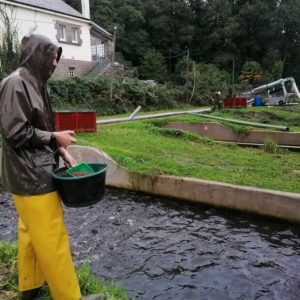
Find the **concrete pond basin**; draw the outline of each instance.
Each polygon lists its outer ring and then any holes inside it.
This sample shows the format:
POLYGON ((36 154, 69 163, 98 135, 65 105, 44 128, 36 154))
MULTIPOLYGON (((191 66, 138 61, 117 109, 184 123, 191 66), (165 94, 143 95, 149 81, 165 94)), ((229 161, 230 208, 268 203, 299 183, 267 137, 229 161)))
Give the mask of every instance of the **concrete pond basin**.
POLYGON ((101 150, 92 147, 80 146, 71 146, 70 151, 77 161, 90 162, 105 162, 108 166, 108 170, 106 182, 108 186, 138 191, 161 196, 165 196, 197 203, 232 209, 281 219, 291 221, 300 222, 300 194, 296 193, 283 192, 265 189, 236 185, 192 178, 162 175, 163 176, 141 176, 118 165, 114 160, 101 150))
POLYGON ((251 130, 244 132, 235 132, 230 128, 226 126, 216 122, 197 122, 193 123, 189 122, 170 122, 163 127, 167 128, 180 129, 186 131, 192 132, 201 136, 206 136, 211 138, 217 141, 221 141, 238 143, 245 144, 261 144, 263 145, 266 139, 271 139, 275 141, 278 145, 287 146, 291 146, 300 147, 300 132, 289 132, 257 130, 251 130))
MULTIPOLYGON (((300 223, 300 194, 286 193, 174 176, 142 177, 123 168, 105 153, 98 149, 90 147, 72 146, 70 150, 77 160, 87 162, 104 162, 108 163, 107 186, 103 200, 95 205, 83 208, 64 208, 66 224, 70 235, 72 254, 77 265, 88 261, 92 272, 104 280, 118 282, 124 286, 130 298, 150 300, 181 299, 193 300, 204 299, 280 299, 295 300, 300 298, 300 223)), ((0 239, 10 241, 17 239, 17 218, 10 195, 2 190, 0 194, 0 239)))

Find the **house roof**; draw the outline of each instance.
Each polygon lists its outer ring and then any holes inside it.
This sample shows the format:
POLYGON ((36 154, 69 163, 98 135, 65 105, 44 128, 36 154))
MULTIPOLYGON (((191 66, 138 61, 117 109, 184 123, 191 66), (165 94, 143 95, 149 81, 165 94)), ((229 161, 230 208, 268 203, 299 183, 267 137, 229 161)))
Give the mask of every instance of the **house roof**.
POLYGON ((12 0, 8 0, 8 2, 13 2, 17 4, 17 3, 34 7, 64 14, 68 15, 85 19, 83 15, 81 13, 74 9, 63 1, 61 0, 20 0, 16 1, 12 0))
MULTIPOLYGON (((61 0, 16 0, 18 1, 12 0, 7 0, 7 2, 29 6, 35 8, 43 9, 47 11, 57 12, 63 14, 88 20, 81 13, 74 9, 63 1, 61 0)), ((90 24, 93 31, 101 34, 102 36, 107 38, 111 40, 112 38, 112 34, 108 32, 97 24, 90 20, 90 24)))
POLYGON ((102 34, 100 35, 107 38, 110 40, 113 38, 113 35, 94 22, 92 20, 90 23, 91 24, 91 28, 93 31, 94 32, 102 34))

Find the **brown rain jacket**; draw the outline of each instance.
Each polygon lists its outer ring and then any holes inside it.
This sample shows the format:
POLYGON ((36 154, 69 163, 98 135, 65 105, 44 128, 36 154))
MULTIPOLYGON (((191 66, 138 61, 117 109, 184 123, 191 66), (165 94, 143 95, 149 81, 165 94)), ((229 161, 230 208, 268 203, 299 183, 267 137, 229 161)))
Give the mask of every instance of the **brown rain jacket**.
POLYGON ((4 187, 13 194, 20 195, 35 195, 47 193, 55 190, 54 184, 52 178, 52 170, 57 164, 57 157, 56 155, 57 145, 55 141, 51 140, 51 133, 54 129, 48 89, 46 82, 54 71, 53 60, 57 53, 57 61, 59 60, 62 50, 55 45, 47 37, 40 35, 34 34, 23 38, 21 45, 21 53, 20 57, 19 68, 2 81, 0 88, 0 132, 2 136, 2 159, 1 182, 4 187))

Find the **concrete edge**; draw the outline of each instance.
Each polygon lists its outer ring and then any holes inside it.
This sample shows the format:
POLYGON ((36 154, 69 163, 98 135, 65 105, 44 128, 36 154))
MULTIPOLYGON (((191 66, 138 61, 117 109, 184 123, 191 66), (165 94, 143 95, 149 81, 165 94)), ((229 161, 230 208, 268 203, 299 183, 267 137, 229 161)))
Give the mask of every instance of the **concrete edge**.
POLYGON ((106 182, 108 186, 139 191, 151 194, 159 195, 205 204, 247 212, 281 219, 296 222, 300 222, 300 194, 236 185, 192 178, 171 176, 164 175, 158 176, 146 176, 131 172, 120 166, 109 156, 104 152, 96 148, 83 146, 70 146, 69 150, 78 162, 103 162, 107 163, 108 167, 106 182))
POLYGON ((170 122, 164 126, 165 128, 178 129, 186 131, 192 132, 201 136, 207 136, 215 140, 220 141, 243 143, 264 144, 265 140, 269 138, 275 141, 278 145, 293 146, 300 146, 300 132, 288 132, 276 131, 254 130, 250 130, 246 132, 242 132, 240 133, 236 132, 231 128, 217 122, 175 122, 170 122))

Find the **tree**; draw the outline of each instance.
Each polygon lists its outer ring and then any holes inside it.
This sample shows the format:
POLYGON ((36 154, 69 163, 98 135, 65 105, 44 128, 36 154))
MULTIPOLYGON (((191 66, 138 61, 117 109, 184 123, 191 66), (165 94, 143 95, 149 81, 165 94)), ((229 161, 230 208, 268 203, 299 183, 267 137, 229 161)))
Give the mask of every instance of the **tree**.
POLYGON ((258 62, 254 61, 250 61, 246 62, 242 69, 240 77, 240 80, 245 83, 250 84, 252 87, 253 85, 254 84, 260 82, 263 76, 263 74, 261 66, 258 62))
POLYGON ((2 24, 1 28, 0 55, 1 64, 0 77, 2 78, 6 76, 14 70, 15 70, 18 64, 19 58, 19 45, 17 31, 18 33, 18 27, 15 20, 15 9, 11 6, 0 6, 0 17, 2 24))
POLYGON ((191 55, 193 58, 197 55, 201 61, 213 63, 219 67, 228 69, 231 67, 233 58, 237 61, 240 55, 239 50, 234 40, 234 36, 238 25, 235 18, 234 9, 235 4, 228 0, 195 1, 191 1, 191 7, 194 13, 196 26, 195 33, 191 49, 191 55))
POLYGON ((264 82, 268 83, 279 79, 283 77, 283 71, 284 65, 283 61, 279 60, 280 61, 275 61, 270 70, 267 70, 264 76, 264 82))
POLYGON ((280 41, 279 49, 281 54, 281 58, 284 63, 284 69, 283 71, 284 77, 291 76, 295 77, 299 82, 300 80, 300 21, 299 17, 300 11, 300 2, 298 1, 284 0, 286 1, 280 1, 278 6, 277 25, 277 29, 276 36, 280 41))
POLYGON ((126 0, 122 1, 118 0, 111 1, 107 0, 91 0, 91 16, 92 20, 112 33, 116 25, 117 27, 116 35, 117 33, 116 51, 121 52, 126 60, 132 61, 134 65, 140 64, 140 61, 145 52, 151 47, 147 33, 144 28, 145 22, 141 4, 137 1, 131 0, 126 0))
POLYGON ((116 14, 114 11, 113 1, 107 0, 91 0, 90 3, 91 19, 102 27, 111 32, 113 32, 114 24, 115 20, 117 19, 116 14))
MULTIPOLYGON (((189 73, 189 79, 190 77, 189 86, 189 90, 192 91, 194 85, 195 88, 193 97, 191 102, 195 104, 208 105, 211 98, 212 92, 217 90, 221 92, 221 97, 223 97, 229 93, 229 87, 228 82, 229 84, 230 77, 228 73, 218 68, 214 65, 210 64, 205 64, 202 63, 194 65, 195 69, 189 73)), ((189 93, 192 94, 192 92, 189 93)))
POLYGON ((154 50, 152 50, 147 52, 144 56, 140 67, 139 68, 139 73, 141 78, 146 79, 151 79, 155 80, 159 82, 163 82, 166 80, 167 76, 167 67, 163 56, 158 52, 154 50))
POLYGON ((155 49, 163 54, 167 59, 169 76, 174 71, 177 60, 181 58, 181 55, 184 55, 186 51, 186 47, 190 45, 192 41, 194 32, 193 17, 192 11, 187 1, 183 0, 150 0, 143 3, 145 21, 146 21, 145 27, 147 32, 149 33, 150 41, 155 49))

